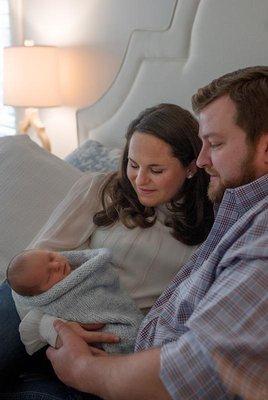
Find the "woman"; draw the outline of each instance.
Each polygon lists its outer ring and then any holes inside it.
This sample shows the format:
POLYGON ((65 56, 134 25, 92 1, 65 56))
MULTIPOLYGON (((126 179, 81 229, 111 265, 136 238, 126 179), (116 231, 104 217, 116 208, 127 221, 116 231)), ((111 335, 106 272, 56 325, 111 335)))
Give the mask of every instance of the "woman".
MULTIPOLYGON (((198 123, 189 112, 175 105, 169 104, 161 104, 143 111, 129 126, 126 136, 126 143, 119 172, 112 174, 86 174, 77 182, 63 201, 57 208, 45 226, 29 247, 58 250, 88 247, 92 248, 107 247, 112 250, 114 262, 121 282, 126 288, 141 310, 147 311, 181 266, 185 263, 196 248, 207 236, 213 221, 212 207, 207 198, 207 189, 208 179, 204 171, 197 169, 195 162, 201 147, 201 142, 198 136, 198 123)), ((55 345, 56 335, 52 324, 53 318, 45 315, 40 322, 40 332, 48 343, 55 345)), ((76 323, 69 323, 81 336, 92 335, 92 341, 97 341, 92 332, 88 332, 76 323)), ((27 310, 23 310, 21 306, 16 304, 20 318, 27 321, 27 310)), ((33 387, 44 393, 46 383, 42 382, 32 383, 33 387)), ((15 338, 18 351, 23 354, 21 343, 15 338)), ((53 381, 49 386, 61 385, 59 399, 62 394, 62 384, 53 381)), ((106 337, 101 340, 114 341, 115 337, 106 337)), ((19 323, 18 316, 14 325, 19 323)))

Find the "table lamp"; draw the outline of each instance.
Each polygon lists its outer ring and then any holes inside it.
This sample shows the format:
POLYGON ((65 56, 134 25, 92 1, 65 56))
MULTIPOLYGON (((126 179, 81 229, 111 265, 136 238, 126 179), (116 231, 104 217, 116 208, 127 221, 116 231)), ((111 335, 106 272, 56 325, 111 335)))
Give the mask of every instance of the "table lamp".
POLYGON ((22 107, 26 108, 24 118, 19 125, 21 133, 27 133, 29 127, 33 127, 41 142, 43 147, 51 152, 51 147, 49 139, 46 133, 44 125, 40 119, 37 107, 52 107, 61 105, 58 61, 58 48, 51 46, 34 46, 32 42, 21 46, 8 47, 4 49, 3 85, 4 93, 4 104, 16 107, 22 107))

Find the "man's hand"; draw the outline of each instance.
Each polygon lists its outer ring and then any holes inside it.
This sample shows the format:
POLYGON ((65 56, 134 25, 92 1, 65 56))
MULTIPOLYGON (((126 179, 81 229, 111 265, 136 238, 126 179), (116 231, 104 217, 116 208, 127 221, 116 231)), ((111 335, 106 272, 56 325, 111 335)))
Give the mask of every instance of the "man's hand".
MULTIPOLYGON (((87 369, 85 364, 87 364, 91 358, 98 356, 106 356, 105 352, 99 349, 89 346, 86 341, 81 336, 77 335, 76 330, 79 326, 74 325, 75 329, 74 330, 72 324, 70 330, 70 323, 65 323, 57 319, 54 323, 55 330, 58 332, 59 338, 61 344, 60 348, 56 349, 49 347, 46 352, 47 357, 51 362, 55 372, 61 381, 62 381, 67 385, 71 386, 79 390, 83 391, 83 372, 87 369)), ((102 340, 104 337, 97 336, 98 341, 102 340)), ((90 335, 98 332, 86 332, 90 335)), ((91 343, 91 338, 86 337, 91 343)), ((107 337, 108 334, 103 334, 107 337)), ((95 341, 96 337, 93 335, 95 341)))
POLYGON ((48 358, 51 362, 55 372, 61 381, 70 386, 78 390, 96 395, 103 399, 110 400, 152 400, 170 400, 170 397, 162 383, 159 377, 160 367, 160 349, 156 348, 135 354, 123 355, 103 356, 107 353, 88 345, 86 341, 80 337, 64 322, 57 320, 54 325, 62 343, 61 347, 57 349, 49 347, 46 352, 48 358))
MULTIPOLYGON (((119 343, 119 337, 111 333, 104 332, 98 331, 100 329, 105 325, 101 323, 82 324, 76 323, 78 322, 73 322, 69 321, 64 324, 69 327, 74 332, 82 339, 89 344, 104 343, 119 343)), ((56 342, 56 348, 62 347, 62 341, 59 335, 56 342)), ((55 330, 59 321, 57 320, 54 324, 55 330)))

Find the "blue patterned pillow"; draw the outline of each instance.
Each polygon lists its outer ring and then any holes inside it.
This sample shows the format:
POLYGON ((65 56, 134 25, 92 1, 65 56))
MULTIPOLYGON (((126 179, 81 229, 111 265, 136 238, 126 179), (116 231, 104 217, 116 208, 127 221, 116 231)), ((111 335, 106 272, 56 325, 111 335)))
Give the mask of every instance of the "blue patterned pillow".
POLYGON ((75 150, 66 157, 65 160, 66 161, 79 169, 84 172, 86 171, 99 172, 105 172, 117 170, 122 152, 122 150, 118 149, 114 149, 110 150, 97 141, 89 139, 82 145, 75 150))

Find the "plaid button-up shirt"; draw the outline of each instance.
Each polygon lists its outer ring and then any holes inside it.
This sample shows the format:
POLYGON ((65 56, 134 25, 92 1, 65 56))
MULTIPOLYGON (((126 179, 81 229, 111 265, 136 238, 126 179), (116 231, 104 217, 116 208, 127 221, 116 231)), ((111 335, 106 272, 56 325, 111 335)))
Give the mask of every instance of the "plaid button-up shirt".
POLYGON ((136 344, 136 351, 161 346, 161 366, 160 377, 172 399, 210 400, 233 399, 236 393, 245 398, 251 398, 248 394, 255 390, 256 398, 265 399, 265 388, 258 384, 261 375, 266 376, 268 381, 267 363, 268 357, 268 204, 268 174, 251 183, 226 191, 216 216, 215 222, 208 238, 176 276, 155 304, 142 323, 136 344), (224 369, 223 365, 230 365, 234 368, 224 369), (242 372, 236 375, 233 371, 242 372))

